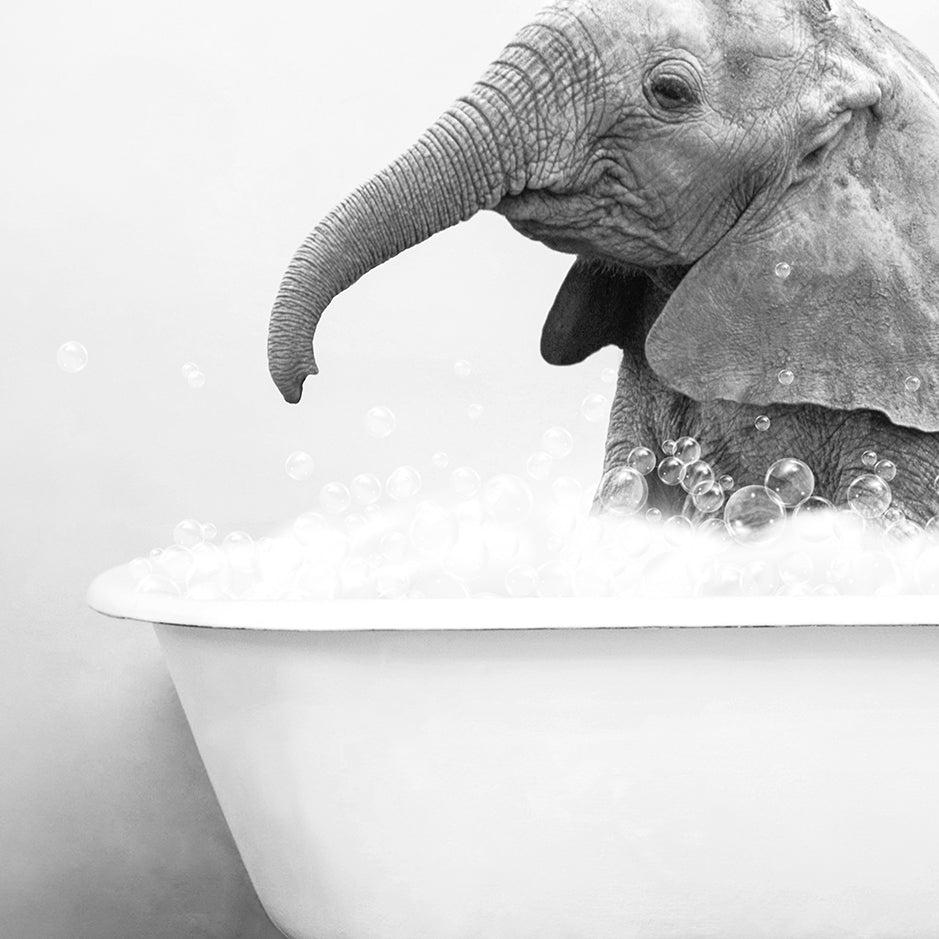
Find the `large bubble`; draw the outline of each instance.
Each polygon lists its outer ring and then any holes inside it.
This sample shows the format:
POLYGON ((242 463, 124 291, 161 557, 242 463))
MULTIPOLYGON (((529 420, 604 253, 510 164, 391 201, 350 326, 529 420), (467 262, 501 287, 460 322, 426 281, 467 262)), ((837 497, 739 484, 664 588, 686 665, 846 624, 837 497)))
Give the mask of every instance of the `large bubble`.
POLYGON ((795 508, 807 500, 813 495, 815 484, 814 474, 807 464, 795 458, 787 457, 776 461, 771 465, 765 477, 764 486, 775 494, 778 500, 787 508, 795 508))
POLYGON ((874 474, 864 474, 854 479, 848 487, 847 496, 847 502, 851 509, 861 517, 865 519, 872 519, 882 517, 889 507, 892 499, 892 495, 889 484, 882 478, 874 474))
POLYGON ((724 519, 726 527, 736 542, 743 544, 763 544, 772 541, 777 537, 785 517, 785 508, 773 492, 764 486, 750 485, 738 489, 728 499, 724 509, 724 519))

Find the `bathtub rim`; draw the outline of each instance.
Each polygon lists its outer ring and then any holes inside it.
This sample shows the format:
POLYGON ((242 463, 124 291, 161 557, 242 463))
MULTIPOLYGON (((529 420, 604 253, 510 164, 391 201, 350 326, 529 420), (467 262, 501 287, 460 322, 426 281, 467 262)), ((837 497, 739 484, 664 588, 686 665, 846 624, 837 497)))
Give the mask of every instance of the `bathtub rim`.
POLYGON ((643 628, 711 628, 892 625, 939 626, 939 598, 927 595, 870 597, 860 596, 725 597, 659 598, 519 598, 388 600, 373 599, 307 600, 198 600, 134 592, 134 581, 126 563, 99 574, 89 586, 86 599, 90 608, 109 617, 149 623, 199 628, 323 632, 348 631, 418 631, 643 628))

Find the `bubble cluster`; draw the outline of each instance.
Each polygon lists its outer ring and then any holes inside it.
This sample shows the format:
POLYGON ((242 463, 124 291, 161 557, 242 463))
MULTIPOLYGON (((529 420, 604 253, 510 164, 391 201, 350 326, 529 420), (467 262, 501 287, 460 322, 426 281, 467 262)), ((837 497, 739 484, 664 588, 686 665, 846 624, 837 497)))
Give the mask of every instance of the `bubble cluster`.
POLYGON ((56 358, 58 367, 63 371, 69 373, 77 373, 81 371, 87 366, 88 358, 88 352, 84 345, 77 341, 69 341, 64 343, 58 348, 56 358))

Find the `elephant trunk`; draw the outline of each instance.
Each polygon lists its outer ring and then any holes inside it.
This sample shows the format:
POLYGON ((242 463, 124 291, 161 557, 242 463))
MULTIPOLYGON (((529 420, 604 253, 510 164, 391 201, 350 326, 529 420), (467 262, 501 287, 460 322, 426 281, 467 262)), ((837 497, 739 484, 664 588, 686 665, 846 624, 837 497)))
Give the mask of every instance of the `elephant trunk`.
POLYGON ((570 172, 575 151, 587 136, 589 85, 599 72, 596 52, 570 14, 556 12, 523 29, 467 96, 458 99, 404 154, 350 195, 314 229, 292 259, 276 297, 269 326, 268 353, 270 373, 286 401, 298 402, 306 375, 317 373, 312 344, 318 321, 329 302, 367 272, 406 249, 484 209, 494 209, 505 196, 561 183, 570 172))

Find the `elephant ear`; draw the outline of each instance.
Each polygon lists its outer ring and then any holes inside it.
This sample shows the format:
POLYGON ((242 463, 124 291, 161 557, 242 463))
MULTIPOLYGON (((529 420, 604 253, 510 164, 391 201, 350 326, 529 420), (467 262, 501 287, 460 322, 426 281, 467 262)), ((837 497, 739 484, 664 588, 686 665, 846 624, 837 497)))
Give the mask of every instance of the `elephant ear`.
POLYGON ((928 431, 939 431, 939 78, 929 63, 899 37, 865 16, 861 25, 871 36, 853 46, 875 48, 863 65, 877 76, 884 95, 878 109, 855 112, 843 135, 806 180, 791 187, 772 216, 748 223, 745 217, 689 271, 647 336, 646 355, 653 369, 674 388, 697 400, 718 398, 759 405, 808 402, 838 409, 871 409, 883 412, 896 424, 928 431))

